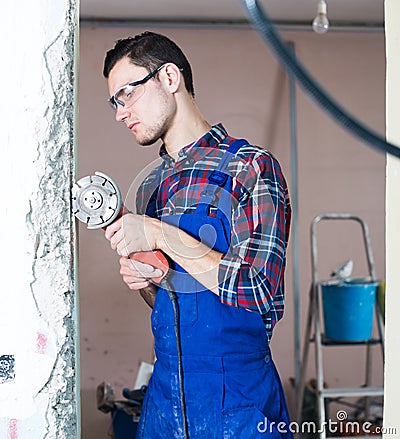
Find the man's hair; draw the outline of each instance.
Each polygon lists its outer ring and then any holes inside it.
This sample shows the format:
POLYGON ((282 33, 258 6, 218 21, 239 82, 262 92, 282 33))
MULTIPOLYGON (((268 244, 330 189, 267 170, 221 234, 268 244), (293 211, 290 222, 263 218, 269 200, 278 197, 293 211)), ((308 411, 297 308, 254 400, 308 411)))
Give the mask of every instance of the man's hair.
POLYGON ((136 36, 118 40, 115 44, 114 48, 108 51, 105 58, 103 72, 103 74, 107 79, 111 70, 120 59, 127 57, 133 64, 147 69, 149 73, 165 63, 169 62, 175 64, 182 72, 184 78, 185 86, 189 93, 194 97, 194 90, 192 72, 191 67, 186 57, 180 48, 171 40, 163 35, 147 31, 136 36))

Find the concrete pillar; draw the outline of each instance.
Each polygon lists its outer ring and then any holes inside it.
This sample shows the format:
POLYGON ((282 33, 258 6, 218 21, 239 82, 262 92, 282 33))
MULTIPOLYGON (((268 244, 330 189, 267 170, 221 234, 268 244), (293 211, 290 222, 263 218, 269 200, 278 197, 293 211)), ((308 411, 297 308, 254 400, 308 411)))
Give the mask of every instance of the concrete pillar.
POLYGON ((79 438, 78 321, 74 258, 76 240, 70 206, 70 187, 75 175, 74 153, 76 56, 77 50, 78 0, 10 0, 2 3, 1 51, 1 128, 0 132, 1 164, 1 190, 0 213, 1 226, 0 347, 0 437, 6 439, 79 438))
MULTIPOLYGON (((385 373, 385 383, 384 426, 389 430, 382 436, 387 439, 397 437, 400 433, 399 407, 400 371, 400 322, 398 314, 400 309, 400 272, 399 268, 400 240, 399 226, 400 222, 400 159, 388 156, 387 161, 386 221, 386 326, 385 330, 386 350, 385 373), (396 429, 396 435, 391 429, 396 429)), ((399 82, 400 74, 400 4, 398 0, 385 0, 386 51, 387 59, 386 115, 387 119, 387 139, 400 146, 400 86, 399 82)))

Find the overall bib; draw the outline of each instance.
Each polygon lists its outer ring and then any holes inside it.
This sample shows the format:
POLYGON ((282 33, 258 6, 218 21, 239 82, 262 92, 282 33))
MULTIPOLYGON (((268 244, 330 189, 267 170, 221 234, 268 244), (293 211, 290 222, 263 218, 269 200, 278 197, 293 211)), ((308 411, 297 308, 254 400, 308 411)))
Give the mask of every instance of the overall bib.
MULTIPOLYGON (((184 385, 189 435, 189 439, 215 439, 292 438, 289 428, 290 421, 282 386, 270 353, 265 327, 259 314, 221 303, 219 297, 205 288, 176 263, 167 279, 177 295, 180 314, 180 322, 184 385)), ((152 326, 155 342, 156 362, 143 405, 136 439, 183 439, 182 413, 179 389, 178 365, 173 306, 166 290, 159 287, 152 314, 152 326)), ((234 140, 225 152, 217 167, 208 177, 209 183, 203 192, 194 213, 164 216, 160 220, 176 226, 224 255, 229 252, 230 237, 232 177, 225 171, 229 161, 246 141, 234 140), (219 196, 217 215, 210 216, 210 207, 217 193, 219 196)), ((156 192, 150 201, 146 214, 156 218, 156 192)), ((160 185, 161 166, 155 184, 160 185)))

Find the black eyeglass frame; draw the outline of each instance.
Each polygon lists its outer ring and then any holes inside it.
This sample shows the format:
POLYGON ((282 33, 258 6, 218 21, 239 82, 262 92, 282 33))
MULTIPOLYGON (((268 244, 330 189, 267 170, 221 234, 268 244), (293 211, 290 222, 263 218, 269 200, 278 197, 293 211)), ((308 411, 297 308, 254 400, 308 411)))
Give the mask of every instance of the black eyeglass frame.
POLYGON ((151 72, 146 76, 143 79, 129 83, 119 88, 108 100, 108 101, 112 108, 116 111, 118 106, 124 107, 125 103, 122 101, 116 98, 116 95, 123 89, 128 86, 134 87, 145 83, 157 74, 167 63, 165 63, 160 66, 151 72))

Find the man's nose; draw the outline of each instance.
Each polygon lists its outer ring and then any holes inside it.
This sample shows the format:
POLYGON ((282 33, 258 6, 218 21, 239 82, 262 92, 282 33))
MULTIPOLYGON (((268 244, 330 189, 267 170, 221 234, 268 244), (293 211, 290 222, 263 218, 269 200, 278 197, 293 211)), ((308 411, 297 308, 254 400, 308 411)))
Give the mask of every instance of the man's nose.
POLYGON ((122 122, 128 117, 129 113, 126 107, 124 106, 117 105, 117 108, 115 116, 117 122, 122 122))

